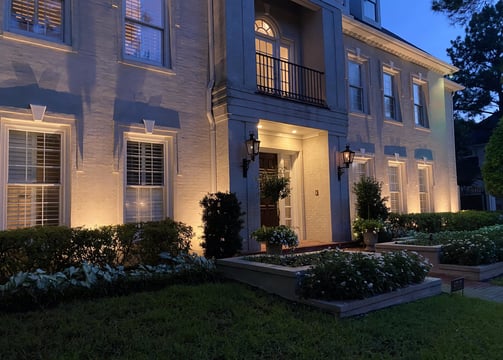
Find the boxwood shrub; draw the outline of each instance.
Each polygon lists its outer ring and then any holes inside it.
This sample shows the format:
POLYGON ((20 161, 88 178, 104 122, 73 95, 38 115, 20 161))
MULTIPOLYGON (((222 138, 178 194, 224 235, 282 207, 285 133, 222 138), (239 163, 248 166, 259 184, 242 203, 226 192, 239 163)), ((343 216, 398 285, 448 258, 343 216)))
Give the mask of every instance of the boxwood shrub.
POLYGON ((476 230, 480 228, 499 224, 503 224, 503 215, 501 212, 479 211, 469 210, 471 211, 463 211, 455 213, 431 213, 409 214, 398 214, 394 213, 390 214, 387 223, 387 229, 391 238, 405 236, 412 232, 436 233, 444 231, 467 231, 476 230))
POLYGON ((129 266, 135 266, 139 264, 159 264, 159 253, 167 252, 175 256, 181 253, 186 253, 190 251, 190 242, 193 236, 192 227, 168 218, 161 221, 105 226, 93 229, 88 229, 79 227, 73 228, 62 226, 40 226, 29 228, 0 231, 0 283, 4 282, 12 275, 22 271, 30 273, 40 268, 49 273, 54 273, 72 266, 78 266, 82 263, 86 262, 100 266, 107 264, 114 266, 122 265, 129 266))

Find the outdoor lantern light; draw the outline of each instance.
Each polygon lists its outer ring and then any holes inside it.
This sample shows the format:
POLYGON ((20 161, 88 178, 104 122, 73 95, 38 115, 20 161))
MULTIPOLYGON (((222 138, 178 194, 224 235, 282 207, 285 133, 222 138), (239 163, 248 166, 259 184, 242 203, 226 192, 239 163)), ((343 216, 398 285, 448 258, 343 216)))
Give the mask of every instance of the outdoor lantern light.
POLYGON ((259 153, 260 141, 256 139, 253 133, 250 133, 249 138, 249 139, 245 141, 247 152, 249 159, 247 158, 243 159, 243 177, 247 177, 247 173, 249 166, 250 162, 255 160, 255 158, 259 153))
POLYGON ((341 152, 341 163, 345 165, 343 166, 339 166, 337 167, 338 171, 338 178, 340 182, 340 180, 345 168, 349 168, 349 167, 353 162, 355 154, 355 152, 350 150, 349 145, 346 145, 346 149, 345 150, 341 152))

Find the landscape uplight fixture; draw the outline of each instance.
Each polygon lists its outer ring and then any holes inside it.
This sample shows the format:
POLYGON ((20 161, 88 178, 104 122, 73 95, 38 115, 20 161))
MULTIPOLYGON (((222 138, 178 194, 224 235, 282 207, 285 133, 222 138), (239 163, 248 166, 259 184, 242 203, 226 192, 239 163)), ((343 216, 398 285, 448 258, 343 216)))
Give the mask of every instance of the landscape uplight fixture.
POLYGON ((255 160, 255 157, 258 156, 259 152, 260 145, 260 141, 256 139, 254 133, 250 133, 249 138, 249 139, 245 141, 246 148, 247 150, 247 158, 244 158, 242 162, 243 172, 243 177, 247 177, 247 174, 250 162, 255 160))
POLYGON ((355 154, 355 152, 350 150, 349 145, 346 145, 346 146, 345 150, 340 153, 341 157, 340 161, 343 166, 339 166, 337 167, 338 173, 338 178, 340 182, 341 178, 341 177, 344 173, 345 169, 349 167, 353 162, 355 154))

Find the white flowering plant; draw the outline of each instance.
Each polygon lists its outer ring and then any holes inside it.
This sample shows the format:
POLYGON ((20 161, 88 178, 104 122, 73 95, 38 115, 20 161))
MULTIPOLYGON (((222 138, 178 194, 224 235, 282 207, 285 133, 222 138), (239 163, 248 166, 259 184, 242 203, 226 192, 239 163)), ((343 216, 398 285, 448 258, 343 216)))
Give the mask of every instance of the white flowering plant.
POLYGON ((299 243, 297 235, 293 229, 285 225, 280 225, 269 227, 263 226, 255 231, 251 234, 252 238, 259 242, 267 243, 269 244, 286 246, 290 248, 297 247, 299 243))
POLYGON ((503 225, 493 225, 495 226, 484 227, 477 230, 467 231, 446 231, 432 234, 424 233, 416 233, 414 241, 407 243, 411 245, 424 245, 428 246, 437 245, 442 245, 441 256, 441 263, 472 266, 478 265, 489 264, 503 260, 503 225))
POLYGON ((380 256, 358 252, 346 252, 337 250, 332 253, 329 259, 325 259, 308 270, 300 277, 299 293, 302 297, 329 300, 342 300, 361 299, 392 291, 413 284, 422 283, 431 268, 430 262, 414 252, 401 251, 385 253, 380 256))

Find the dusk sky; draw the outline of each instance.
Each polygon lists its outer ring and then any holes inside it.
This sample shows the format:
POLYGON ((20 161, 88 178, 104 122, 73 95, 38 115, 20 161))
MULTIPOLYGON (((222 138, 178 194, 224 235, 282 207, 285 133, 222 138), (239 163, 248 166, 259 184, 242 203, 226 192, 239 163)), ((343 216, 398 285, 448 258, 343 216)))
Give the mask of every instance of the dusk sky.
POLYGON ((450 47, 450 40, 454 40, 457 35, 464 36, 464 27, 453 27, 446 16, 438 13, 434 13, 431 9, 431 0, 381 0, 381 25, 385 28, 403 38, 416 46, 437 57, 449 63, 450 59, 446 53, 446 49, 450 47))

